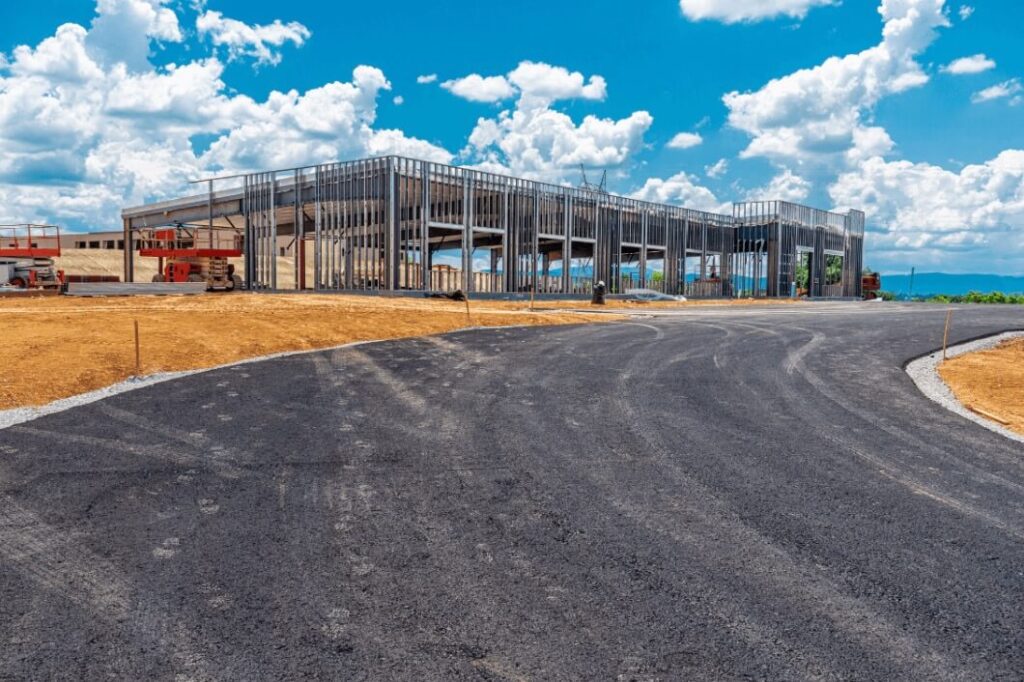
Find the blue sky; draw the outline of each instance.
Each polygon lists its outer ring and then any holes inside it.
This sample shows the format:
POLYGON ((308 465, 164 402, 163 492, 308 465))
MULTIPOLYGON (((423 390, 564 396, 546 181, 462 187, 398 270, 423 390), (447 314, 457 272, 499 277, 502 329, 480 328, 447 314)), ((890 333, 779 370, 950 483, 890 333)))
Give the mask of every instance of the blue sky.
POLYGON ((584 4, 529 0, 502 7, 480 2, 380 3, 137 0, 38 0, 0 8, 0 220, 55 220, 74 229, 116 228, 119 207, 183 193, 186 180, 220 170, 249 170, 387 153, 402 153, 572 184, 579 182, 578 165, 608 170, 613 192, 714 210, 746 197, 791 199, 828 208, 863 207, 869 214, 868 264, 883 270, 1024 273, 1024 53, 1015 27, 1024 26, 1024 3, 927 0, 658 0, 630 4, 598 0, 584 4))

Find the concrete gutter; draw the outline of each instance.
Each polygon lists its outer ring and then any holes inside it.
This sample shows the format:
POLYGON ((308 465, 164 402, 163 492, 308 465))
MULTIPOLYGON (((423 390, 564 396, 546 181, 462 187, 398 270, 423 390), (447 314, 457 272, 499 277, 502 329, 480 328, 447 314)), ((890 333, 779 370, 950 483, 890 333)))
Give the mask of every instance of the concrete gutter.
MULTIPOLYGON (((1015 432, 996 422, 980 415, 969 409, 957 399, 949 387, 938 374, 938 368, 943 358, 940 350, 916 359, 907 364, 906 371, 924 395, 948 410, 1014 441, 1024 443, 1024 436, 1015 432)), ((968 353, 992 348, 1009 339, 1024 337, 1024 331, 1013 331, 978 339, 947 348, 947 357, 952 358, 968 353)))

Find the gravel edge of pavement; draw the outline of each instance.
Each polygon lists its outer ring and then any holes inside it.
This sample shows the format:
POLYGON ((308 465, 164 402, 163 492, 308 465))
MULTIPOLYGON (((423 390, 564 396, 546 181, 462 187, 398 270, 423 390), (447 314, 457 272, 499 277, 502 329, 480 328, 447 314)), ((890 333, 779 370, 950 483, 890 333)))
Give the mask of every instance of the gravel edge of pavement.
POLYGON ((428 334, 420 336, 362 340, 328 347, 287 351, 254 357, 204 368, 171 372, 160 372, 140 377, 132 377, 99 389, 57 400, 41 406, 19 407, 0 411, 0 431, 18 425, 49 415, 62 412, 108 398, 113 396, 181 378, 226 368, 293 356, 332 351, 366 345, 413 338, 425 338, 469 331, 503 329, 514 329, 533 325, 506 325, 504 326, 478 326, 462 328, 439 334, 428 334))
MULTIPOLYGON (((904 369, 920 390, 926 397, 948 410, 1007 438, 1024 444, 1024 436, 1009 429, 970 410, 956 398, 952 391, 938 373, 938 367, 942 360, 942 352, 939 350, 908 362, 904 369)), ((1024 331, 1009 331, 952 346, 947 349, 947 357, 951 358, 972 352, 990 349, 1007 340, 1024 336, 1024 331)))

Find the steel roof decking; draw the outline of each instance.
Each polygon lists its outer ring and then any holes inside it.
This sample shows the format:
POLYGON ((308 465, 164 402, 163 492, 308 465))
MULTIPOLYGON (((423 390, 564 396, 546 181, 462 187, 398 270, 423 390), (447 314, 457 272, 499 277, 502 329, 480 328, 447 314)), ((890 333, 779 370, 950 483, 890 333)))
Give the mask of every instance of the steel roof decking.
MULTIPOLYGON (((851 270, 862 261, 864 219, 859 211, 841 214, 779 201, 735 203, 732 215, 719 214, 409 158, 390 156, 204 180, 207 193, 123 210, 126 245, 135 229, 185 222, 245 229, 246 286, 253 289, 277 289, 277 236, 295 236, 296 287, 318 290, 462 290, 495 293, 585 294, 600 279, 614 292, 634 285, 696 296, 789 296, 798 249, 812 249, 821 273, 830 254, 844 254, 843 295, 859 295, 859 282, 851 270), (489 255, 489 264, 482 267, 480 257, 489 255)), ((125 276, 130 279, 134 270, 132 250, 126 248, 125 276)), ((838 295, 834 288, 817 295, 838 295)))

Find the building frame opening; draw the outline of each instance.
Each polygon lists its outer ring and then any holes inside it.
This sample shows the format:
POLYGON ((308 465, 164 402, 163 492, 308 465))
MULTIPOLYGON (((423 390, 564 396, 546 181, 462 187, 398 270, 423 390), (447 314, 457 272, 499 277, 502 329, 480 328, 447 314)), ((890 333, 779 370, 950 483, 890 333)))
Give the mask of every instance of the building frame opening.
POLYGON ((700 298, 749 297, 786 297, 795 295, 798 259, 802 253, 810 254, 809 297, 860 297, 864 214, 857 210, 841 214, 780 201, 751 201, 734 204, 731 216, 617 196, 592 189, 567 187, 404 157, 390 156, 203 180, 207 193, 124 210, 125 281, 134 281, 133 235, 140 229, 188 223, 244 227, 244 262, 241 266, 246 289, 365 292, 464 292, 485 295, 582 296, 600 280, 612 294, 639 287, 700 298))

